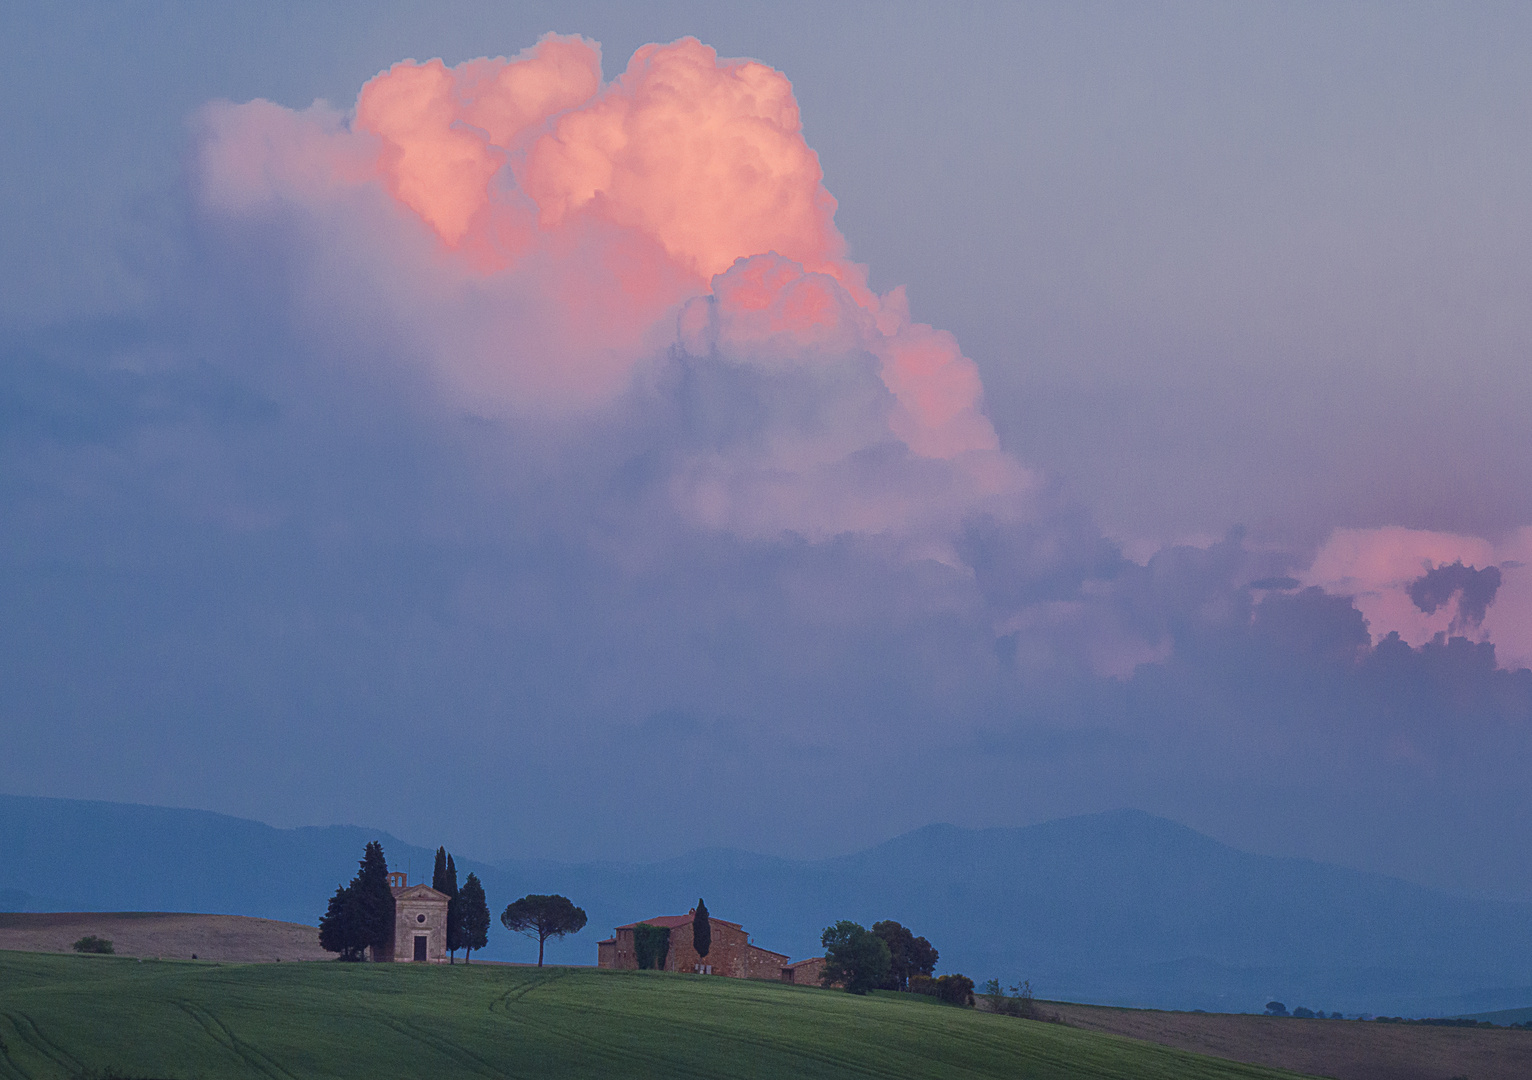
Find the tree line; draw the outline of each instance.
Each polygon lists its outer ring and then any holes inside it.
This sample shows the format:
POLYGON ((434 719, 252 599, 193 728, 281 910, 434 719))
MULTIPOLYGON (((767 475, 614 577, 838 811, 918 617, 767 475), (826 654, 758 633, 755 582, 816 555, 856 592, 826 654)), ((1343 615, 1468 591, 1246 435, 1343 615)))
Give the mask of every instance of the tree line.
MULTIPOLYGON (((395 938, 396 903, 388 880, 389 870, 380 841, 367 843, 357 873, 349 883, 338 887, 319 923, 319 945, 342 961, 364 961, 368 950, 386 950, 395 938)), ((447 896, 446 945, 450 963, 455 963, 455 952, 463 950, 466 964, 471 962, 471 952, 487 947, 491 913, 481 881, 471 871, 459 888, 454 857, 440 846, 436 854, 431 888, 447 896)), ((539 946, 538 967, 543 965, 543 946, 548 937, 560 937, 582 930, 587 920, 585 912, 563 896, 530 894, 508 905, 499 919, 507 929, 538 939, 539 946)))
POLYGON ((960 974, 933 975, 940 953, 931 943, 894 920, 876 921, 870 930, 850 920, 841 920, 823 931, 821 942, 825 950, 825 963, 821 973, 822 985, 839 986, 854 994, 864 994, 873 989, 880 989, 927 994, 958 1005, 973 1005, 973 980, 960 974))

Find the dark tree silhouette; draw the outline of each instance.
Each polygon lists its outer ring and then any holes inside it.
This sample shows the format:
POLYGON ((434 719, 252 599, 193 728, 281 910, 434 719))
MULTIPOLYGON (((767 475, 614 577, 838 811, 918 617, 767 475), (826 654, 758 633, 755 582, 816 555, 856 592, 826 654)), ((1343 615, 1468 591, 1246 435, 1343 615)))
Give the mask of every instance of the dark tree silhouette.
POLYGON ((449 901, 447 930, 449 947, 453 951, 465 947, 467 935, 464 906, 457 884, 457 873, 452 855, 449 852, 447 861, 448 879, 454 889, 449 901))
POLYGON ((456 871, 452 857, 443 847, 439 847, 431 886, 449 897, 446 927, 446 947, 449 954, 449 963, 455 963, 455 951, 463 946, 463 934, 461 904, 459 900, 456 871))
POLYGON ((880 985, 887 975, 891 958, 889 948, 882 938, 856 923, 844 919, 825 929, 821 943, 826 951, 826 961, 820 974, 823 985, 841 984, 852 994, 864 994, 880 985))
POLYGON ((339 954, 342 960, 362 960, 369 946, 383 951, 392 943, 394 935, 395 903, 388 881, 387 865, 380 843, 375 841, 367 843, 357 874, 348 885, 338 888, 320 921, 320 943, 322 948, 339 954))
POLYGON ((486 947, 490 916, 483 887, 476 875, 470 871, 459 893, 463 916, 463 937, 462 946, 465 950, 465 963, 471 962, 471 951, 486 947))
POLYGON ((710 951, 711 941, 711 926, 709 914, 703 900, 699 898, 693 917, 693 942, 695 951, 699 957, 706 957, 710 951))
POLYGON ((355 900, 357 915, 366 944, 377 950, 386 951, 393 941, 395 932, 395 902, 389 885, 387 864, 380 842, 372 841, 366 845, 358 874, 351 887, 355 900))
POLYGON ((909 979, 916 975, 932 975, 939 953, 924 937, 915 937, 911 931, 892 919, 873 923, 872 932, 885 942, 890 951, 891 960, 888 973, 879 988, 904 991, 909 989, 909 979))
POLYGON ((499 919, 507 929, 537 939, 539 944, 538 967, 543 965, 545 941, 550 937, 560 938, 583 929, 587 922, 586 912, 561 895, 530 894, 508 905, 499 919))
POLYGON ((352 886, 339 886, 330 900, 326 913, 319 919, 319 943, 326 951, 339 954, 338 959, 345 961, 358 961, 364 958, 367 943, 361 929, 352 886))

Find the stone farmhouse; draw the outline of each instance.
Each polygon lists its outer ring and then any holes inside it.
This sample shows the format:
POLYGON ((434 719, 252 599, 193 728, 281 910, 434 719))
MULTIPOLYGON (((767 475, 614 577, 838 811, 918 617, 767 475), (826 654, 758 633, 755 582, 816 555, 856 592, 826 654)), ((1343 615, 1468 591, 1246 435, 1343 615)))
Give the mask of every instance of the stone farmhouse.
MULTIPOLYGON (((710 917, 711 938, 708 956, 697 955, 693 942, 692 927, 695 912, 694 908, 686 914, 654 917, 641 922, 671 930, 669 949, 663 970, 788 982, 818 986, 823 957, 789 963, 789 957, 754 945, 740 924, 710 917)), ((638 969, 634 932, 640 922, 615 927, 614 936, 598 943, 598 967, 631 970, 638 969)))
POLYGON ((449 896, 423 884, 408 886, 405 873, 389 873, 390 888, 396 907, 394 939, 390 946, 373 948, 373 961, 419 962, 442 963, 447 960, 446 933, 449 896))

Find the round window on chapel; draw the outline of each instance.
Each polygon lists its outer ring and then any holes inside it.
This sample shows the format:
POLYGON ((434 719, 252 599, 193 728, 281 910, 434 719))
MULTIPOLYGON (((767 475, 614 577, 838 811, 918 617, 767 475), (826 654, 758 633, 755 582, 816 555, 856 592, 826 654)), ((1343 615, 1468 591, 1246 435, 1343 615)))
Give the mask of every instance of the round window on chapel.
POLYGON ((417 923, 424 923, 426 920, 426 915, 423 913, 417 915, 417 923))

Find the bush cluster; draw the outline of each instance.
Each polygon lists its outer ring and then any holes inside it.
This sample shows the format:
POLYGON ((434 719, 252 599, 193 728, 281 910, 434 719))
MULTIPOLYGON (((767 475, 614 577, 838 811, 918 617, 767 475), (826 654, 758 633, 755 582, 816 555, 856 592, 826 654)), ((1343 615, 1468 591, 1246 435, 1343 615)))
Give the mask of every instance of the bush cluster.
POLYGON ((981 995, 988 1010, 1003 1015, 1062 1024, 1062 1019, 1056 1012, 1046 1014, 1036 1004, 1030 982, 1025 980, 1019 985, 1010 985, 1008 993, 1001 985, 998 979, 991 978, 985 985, 981 995))
POLYGON ((871 930, 849 920, 842 920, 824 930, 821 942, 826 951, 821 977, 823 985, 844 987, 850 993, 863 994, 875 989, 882 989, 921 993, 960 1005, 973 1005, 973 981, 958 973, 934 978, 933 973, 939 954, 929 941, 915 935, 896 921, 886 920, 875 923, 871 930))
POLYGON ((972 979, 960 974, 948 974, 935 978, 923 975, 911 977, 909 991, 935 997, 942 1001, 958 1005, 971 1006, 975 1004, 973 992, 975 985, 972 979))
POLYGON ((1303 1006, 1297 1006, 1290 1013, 1285 1004, 1279 1001, 1269 1001, 1266 1006, 1266 1015, 1304 1019, 1343 1019, 1341 1012, 1333 1012, 1327 1015, 1323 1010, 1314 1011, 1303 1006))
POLYGON ((112 941, 95 935, 87 935, 74 942, 72 946, 73 950, 79 953, 108 954, 114 954, 114 945, 112 941))

